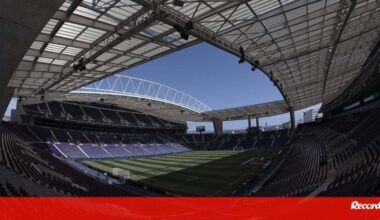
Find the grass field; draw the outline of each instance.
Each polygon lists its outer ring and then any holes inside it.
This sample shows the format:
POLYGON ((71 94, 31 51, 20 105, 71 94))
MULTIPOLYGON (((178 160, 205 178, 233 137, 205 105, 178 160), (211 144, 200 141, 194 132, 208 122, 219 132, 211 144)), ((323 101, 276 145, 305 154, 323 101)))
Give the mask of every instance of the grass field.
POLYGON ((245 177, 252 177, 258 173, 260 167, 249 162, 255 157, 273 158, 279 149, 271 149, 239 152, 233 151, 193 151, 181 154, 175 154, 163 156, 129 159, 95 160, 82 160, 81 163, 93 169, 103 172, 111 173, 111 168, 119 168, 130 171, 130 180, 142 185, 168 192, 180 195, 220 196, 225 196, 230 195, 237 186, 241 184, 245 177))

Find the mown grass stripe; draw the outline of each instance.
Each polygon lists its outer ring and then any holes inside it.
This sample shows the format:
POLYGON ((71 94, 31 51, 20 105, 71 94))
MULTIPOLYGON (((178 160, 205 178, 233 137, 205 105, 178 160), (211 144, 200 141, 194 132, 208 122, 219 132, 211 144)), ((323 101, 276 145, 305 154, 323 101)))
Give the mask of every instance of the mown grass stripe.
POLYGON ((250 160, 254 157, 262 157, 275 156, 278 151, 270 149, 259 149, 254 151, 237 152, 233 151, 203 151, 199 152, 195 151, 185 153, 161 156, 143 158, 108 160, 86 161, 82 161, 83 164, 107 172, 114 167, 118 167, 124 169, 129 170, 131 179, 136 182, 151 187, 183 195, 229 195, 241 182, 246 174, 253 175, 259 171, 258 167, 249 163, 244 164, 244 162, 250 160))
POLYGON ((166 166, 161 165, 151 164, 150 164, 139 161, 114 161, 123 165, 137 166, 142 167, 153 170, 158 169, 164 169, 170 171, 176 171, 184 168, 181 167, 171 166, 164 165, 166 166))
MULTIPOLYGON (((169 173, 172 172, 182 170, 189 167, 169 166, 160 166, 156 167, 148 166, 145 164, 128 164, 128 161, 124 161, 127 163, 123 163, 122 161, 110 161, 112 165, 118 166, 122 168, 134 170, 140 172, 147 172, 152 173, 157 172, 157 174, 169 173), (147 170, 137 170, 133 168, 135 167, 140 167, 145 169, 147 170)), ((205 170, 191 169, 187 169, 185 172, 190 175, 194 176, 198 175, 199 176, 206 177, 210 176, 210 174, 214 173, 212 169, 205 170)), ((224 170, 220 168, 215 170, 214 171, 220 175, 225 176, 229 176, 235 172, 236 171, 229 171, 219 172, 224 170)))
POLYGON ((141 161, 148 163, 152 163, 166 165, 173 165, 182 164, 184 167, 188 167, 193 165, 194 164, 204 163, 204 161, 199 161, 193 160, 185 161, 178 160, 176 161, 163 159, 159 159, 145 158, 145 159, 138 160, 141 161))

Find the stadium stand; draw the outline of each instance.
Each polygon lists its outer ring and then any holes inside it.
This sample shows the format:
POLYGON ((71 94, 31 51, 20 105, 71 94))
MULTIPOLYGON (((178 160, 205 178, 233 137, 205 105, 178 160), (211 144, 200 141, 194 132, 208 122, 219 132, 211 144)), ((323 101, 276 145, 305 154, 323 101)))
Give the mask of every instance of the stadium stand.
MULTIPOLYGON (((251 194, 255 196, 273 195, 278 196, 296 196, 319 195, 323 196, 360 195, 373 195, 378 194, 379 181, 377 179, 376 173, 380 158, 380 137, 378 133, 380 113, 377 109, 367 112, 363 112, 336 117, 320 122, 306 124, 299 127, 298 131, 292 132, 288 129, 264 132, 249 132, 238 134, 224 134, 220 135, 210 134, 130 134, 116 132, 98 131, 92 131, 84 128, 67 130, 62 128, 32 125, 25 125, 9 122, 2 122, 2 160, 7 168, 17 173, 25 173, 25 177, 36 182, 41 181, 44 185, 48 186, 50 180, 45 177, 41 180, 39 174, 23 161, 26 150, 15 151, 15 144, 8 144, 12 142, 22 143, 20 147, 34 149, 38 146, 38 150, 46 154, 47 150, 56 156, 53 160, 68 159, 99 159, 122 158, 135 158, 182 153, 193 150, 211 151, 230 150, 237 148, 243 150, 281 148, 288 150, 287 155, 280 167, 272 174, 259 189, 251 194)), ((63 187, 62 191, 71 195, 87 195, 78 188, 69 188, 63 180, 59 180, 63 187)), ((2 186, 11 195, 22 195, 28 193, 27 189, 9 189, 9 182, 2 186)), ((247 192, 247 186, 256 185, 248 180, 233 193, 247 192)), ((55 106, 61 106, 57 102, 55 106)))
POLYGON ((30 144, 20 139, 6 128, 0 127, 1 139, 1 145, 0 164, 2 176, 0 180, 1 185, 0 190, 2 196, 39 196, 44 195, 67 196, 86 196, 90 195, 107 196, 137 195, 138 191, 131 191, 127 188, 123 186, 116 187, 107 184, 83 174, 60 159, 53 157, 51 153, 45 148, 43 144, 30 144))
POLYGON ((44 102, 37 104, 23 105, 26 114, 24 117, 43 119, 48 120, 55 120, 77 122, 79 123, 104 125, 104 124, 116 126, 129 127, 138 128, 136 127, 145 128, 180 128, 185 129, 184 125, 168 121, 164 121, 153 116, 151 116, 127 109, 123 109, 119 108, 115 109, 111 109, 110 106, 103 105, 101 106, 90 104, 84 104, 52 101, 50 102, 44 102))
POLYGON ((123 157, 151 156, 155 155, 177 153, 188 151, 190 150, 178 143, 172 143, 168 142, 168 137, 162 136, 164 139, 153 139, 153 136, 141 137, 134 137, 123 139, 117 139, 114 135, 113 137, 108 133, 96 133, 88 131, 69 131, 61 129, 44 127, 28 126, 28 127, 6 123, 5 126, 19 131, 22 130, 24 135, 29 142, 38 142, 42 141, 48 144, 49 149, 56 155, 65 158, 100 158, 123 157), (114 154, 111 152, 118 152, 114 154))
POLYGON ((298 140, 294 144, 293 149, 286 161, 272 178, 254 195, 308 196, 306 195, 341 196, 351 195, 358 196, 363 196, 378 195, 379 191, 379 183, 376 173, 380 160, 379 132, 380 127, 379 114, 378 110, 367 112, 363 112, 356 114, 334 118, 315 125, 308 126, 308 129, 304 129, 298 140))
POLYGON ((310 136, 302 136, 294 145, 290 154, 285 162, 281 167, 277 175, 272 178, 268 184, 264 186, 258 195, 279 195, 290 196, 307 195, 321 185, 326 177, 327 170, 325 166, 320 166, 321 162, 321 158, 324 158, 324 150, 322 145, 316 137, 310 136))

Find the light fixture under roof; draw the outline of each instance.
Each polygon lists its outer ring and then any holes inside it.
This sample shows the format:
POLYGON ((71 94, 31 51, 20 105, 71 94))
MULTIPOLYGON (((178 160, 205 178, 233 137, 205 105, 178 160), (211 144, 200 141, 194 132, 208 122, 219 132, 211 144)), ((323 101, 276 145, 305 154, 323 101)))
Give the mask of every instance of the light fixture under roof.
POLYGON ((179 7, 183 7, 185 2, 180 0, 173 0, 173 5, 179 7))
POLYGON ((241 46, 240 45, 239 50, 240 59, 238 63, 241 64, 245 62, 245 52, 243 47, 241 46))

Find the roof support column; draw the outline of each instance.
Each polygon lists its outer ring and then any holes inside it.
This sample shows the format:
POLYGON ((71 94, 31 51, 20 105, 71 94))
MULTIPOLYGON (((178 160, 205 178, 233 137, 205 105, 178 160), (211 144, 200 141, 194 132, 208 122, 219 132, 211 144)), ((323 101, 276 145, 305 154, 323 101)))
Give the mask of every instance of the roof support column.
POLYGON ((63 4, 64 0, 37 0, 33 1, 27 0, 19 0, 17 1, 7 0, 2 3, 0 9, 0 25, 1 29, 0 40, 0 87, 1 101, 7 103, 0 106, 0 116, 2 117, 6 109, 8 102, 13 95, 13 89, 7 88, 8 83, 21 60, 28 49, 41 30, 57 10, 63 4))
POLYGON ((11 100, 14 93, 14 90, 15 89, 6 87, 6 88, 1 89, 0 96, 0 116, 1 116, 0 120, 1 120, 5 113, 9 103, 11 100))
POLYGON ((251 118, 252 117, 248 116, 248 128, 251 129, 252 128, 251 123, 251 118))
POLYGON ((256 117, 256 127, 259 128, 260 124, 259 123, 259 119, 260 118, 256 117))
POLYGON ((217 118, 213 118, 214 133, 217 135, 219 135, 223 134, 223 122, 222 120, 217 118))
POLYGON ((295 114, 293 109, 291 106, 290 111, 290 115, 291 129, 294 130, 296 129, 295 116, 295 114))

